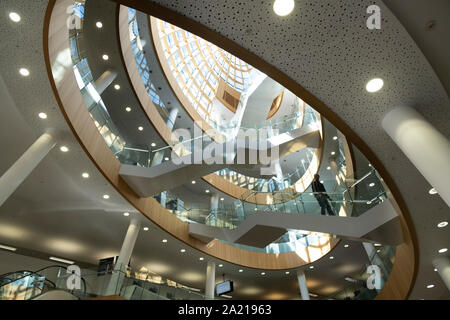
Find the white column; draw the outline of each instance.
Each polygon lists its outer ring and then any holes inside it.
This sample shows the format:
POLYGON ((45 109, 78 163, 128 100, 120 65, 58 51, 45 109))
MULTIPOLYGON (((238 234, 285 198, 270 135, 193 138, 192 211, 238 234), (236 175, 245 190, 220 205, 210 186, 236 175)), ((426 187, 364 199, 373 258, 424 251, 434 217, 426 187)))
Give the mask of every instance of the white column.
POLYGON ((212 193, 210 200, 210 204, 211 222, 213 222, 212 225, 216 225, 217 219, 217 214, 219 202, 219 194, 215 193, 213 195, 212 193))
POLYGON ((175 107, 171 109, 170 108, 169 113, 168 119, 166 123, 166 124, 172 132, 178 113, 178 108, 175 108, 175 107))
POLYGON ((214 299, 215 291, 215 262, 209 260, 207 264, 206 277, 205 292, 205 296, 207 300, 212 300, 214 299))
POLYGON ((433 262, 434 267, 436 268, 443 281, 449 290, 450 290, 450 257, 446 256, 448 257, 443 257, 435 259, 433 262))
POLYGON ((418 113, 415 109, 407 107, 398 107, 389 112, 382 120, 382 125, 384 129, 408 158, 431 185, 436 189, 443 200, 450 206, 450 167, 449 163, 450 155, 450 141, 427 121, 423 116, 418 113))
POLYGON ((306 278, 303 270, 297 270, 297 277, 299 284, 302 300, 310 300, 309 292, 307 287, 306 278))
POLYGON ((131 219, 131 220, 125 237, 119 254, 119 257, 114 267, 113 275, 112 275, 105 295, 109 295, 120 294, 120 290, 122 286, 125 277, 125 273, 132 254, 133 249, 139 233, 140 225, 140 221, 136 218, 131 219))
POLYGON ((99 95, 101 95, 108 86, 114 81, 117 76, 117 72, 112 70, 107 70, 94 82, 94 86, 96 89, 99 95))
POLYGON ((55 143, 51 135, 47 133, 42 134, 25 152, 0 178, 0 207, 28 176, 49 152, 55 145, 55 143))

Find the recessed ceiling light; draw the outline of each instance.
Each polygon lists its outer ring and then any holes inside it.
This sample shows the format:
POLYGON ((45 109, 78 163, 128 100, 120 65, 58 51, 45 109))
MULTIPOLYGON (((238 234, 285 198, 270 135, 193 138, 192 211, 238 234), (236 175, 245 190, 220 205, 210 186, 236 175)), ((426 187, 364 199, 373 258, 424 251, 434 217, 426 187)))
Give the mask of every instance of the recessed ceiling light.
POLYGON ((74 261, 67 260, 65 259, 55 257, 51 257, 48 259, 55 261, 64 263, 69 264, 74 264, 74 261))
POLYGON ((446 227, 448 224, 448 222, 447 221, 444 221, 440 222, 437 226, 440 228, 446 227))
POLYGON ((114 88, 117 90, 121 89, 120 88, 120 85, 116 84, 115 86, 114 84, 114 88))
POLYGON ((204 191, 207 193, 211 192, 207 189, 207 190, 204 191))
POLYGON ((129 212, 124 212, 123 216, 124 215, 125 216, 129 216, 130 215, 129 212))
POLYGON ((85 173, 82 173, 82 177, 86 179, 89 178, 89 174, 87 172, 83 172, 85 173))
POLYGON ((320 181, 323 185, 324 181, 324 180, 320 180, 320 181))
POLYGON ((69 151, 68 147, 64 146, 61 146, 60 149, 60 151, 64 152, 68 152, 69 151))
POLYGON ((448 249, 447 248, 443 248, 437 251, 440 253, 444 253, 448 251, 448 249))
POLYGON ((313 269, 314 269, 314 266, 311 266, 308 268, 313 269))
POLYGON ((109 60, 109 56, 105 54, 102 56, 102 59, 106 61, 109 60))
POLYGON ((165 157, 165 161, 169 161, 169 158, 167 157, 165 157))
POLYGON ((144 128, 141 126, 139 126, 138 129, 139 131, 143 131, 144 128))
POLYGON ((275 0, 273 7, 273 9, 276 14, 280 16, 285 16, 291 13, 294 8, 295 5, 294 0, 275 0))
POLYGON ((369 184, 369 187, 371 187, 375 186, 375 182, 374 184, 373 182, 369 184))
POLYGON ((239 269, 239 272, 242 273, 243 271, 243 269, 239 269))
POLYGON ((261 275, 265 275, 265 272, 261 272, 261 275))
POLYGON ((11 251, 15 251, 18 249, 16 248, 4 245, 0 245, 0 249, 3 249, 11 251))
POLYGON ((163 239, 162 241, 163 243, 167 243, 168 240, 167 239, 163 239))
POLYGON ((330 256, 329 259, 332 260, 334 259, 334 256, 330 256))
POLYGON ((437 272, 439 270, 436 268, 434 268, 434 271, 437 272))
POLYGON ((202 257, 200 257, 199 260, 202 261, 205 259, 202 257))
POLYGON ((429 194, 433 195, 438 193, 436 189, 435 188, 431 188, 429 191, 429 194))
POLYGON ((223 264, 219 264, 218 267, 221 267, 219 268, 223 267, 223 264))
POLYGON ((224 201, 224 198, 220 198, 220 201, 224 201))
POLYGON ((190 183, 195 184, 197 182, 194 180, 190 183))
POLYGON ((30 75, 30 73, 28 69, 24 68, 20 68, 19 71, 19 72, 22 76, 26 76, 25 77, 30 75))
POLYGON ((254 211, 257 211, 257 208, 254 208, 254 211))
POLYGON ((152 148, 153 147, 156 147, 156 144, 155 143, 151 143, 152 148))
POLYGON ((38 114, 39 118, 43 119, 47 119, 47 114, 42 112, 38 114))
POLYGON ((332 150, 331 155, 335 155, 335 152, 333 151, 332 150))
POLYGON ((349 244, 345 244, 344 247, 344 248, 348 248, 349 246, 349 244))
POLYGON ((374 246, 379 247, 382 245, 378 243, 375 243, 374 246))
POLYGON ((330 170, 331 170, 331 167, 329 166, 325 169, 330 170))
POLYGON ((21 19, 20 15, 15 12, 11 12, 9 15, 9 18, 14 22, 19 22, 21 19))
POLYGON ((180 252, 183 253, 187 250, 184 249, 181 249, 180 252))
POLYGON ((131 110, 131 107, 127 107, 125 108, 126 112, 131 112, 132 108, 131 110))
POLYGON ((111 197, 107 194, 104 194, 103 197, 103 199, 108 199, 111 197))
POLYGON ((338 138, 339 137, 335 136, 334 135, 333 140, 337 140, 338 138))
POLYGON ((368 166, 371 167, 373 166, 369 163, 368 166))
POLYGON ((144 231, 148 231, 150 229, 148 227, 144 227, 143 229, 144 231))
POLYGON ((380 250, 379 248, 376 252, 378 253, 382 251, 380 250))
POLYGON ((431 289, 429 288, 434 288, 435 285, 431 284, 432 285, 427 285, 427 289, 428 288, 431 289))
POLYGON ((383 86, 384 83, 382 79, 378 78, 376 78, 369 81, 366 86, 366 90, 371 93, 379 91, 383 86))
POLYGON ((287 271, 285 273, 286 275, 290 273, 291 272, 287 271))
POLYGON ((96 21, 96 27, 98 28, 102 28, 103 26, 102 22, 98 21, 97 23, 96 21))

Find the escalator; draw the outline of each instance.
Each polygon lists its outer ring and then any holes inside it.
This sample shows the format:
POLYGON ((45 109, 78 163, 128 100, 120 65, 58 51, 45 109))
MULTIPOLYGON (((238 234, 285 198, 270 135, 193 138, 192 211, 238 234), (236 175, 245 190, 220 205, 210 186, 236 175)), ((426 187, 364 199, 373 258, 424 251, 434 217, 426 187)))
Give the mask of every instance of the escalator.
MULTIPOLYGON (((44 297, 48 292, 57 290, 67 292, 66 296, 69 297, 67 294, 73 295, 73 299, 80 299, 88 297, 86 293, 86 281, 81 277, 81 289, 77 290, 68 290, 66 283, 68 277, 72 274, 67 272, 67 266, 53 265, 35 271, 25 270, 21 270, 7 273, 0 276, 0 300, 25 300, 44 299, 44 297)), ((59 295, 62 297, 65 295, 59 295)))

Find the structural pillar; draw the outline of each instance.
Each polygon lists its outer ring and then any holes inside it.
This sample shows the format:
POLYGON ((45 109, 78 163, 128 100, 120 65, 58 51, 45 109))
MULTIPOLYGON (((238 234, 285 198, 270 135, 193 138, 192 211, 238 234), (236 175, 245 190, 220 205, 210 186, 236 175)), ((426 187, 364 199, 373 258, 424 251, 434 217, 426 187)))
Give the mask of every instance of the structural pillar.
POLYGON ((446 256, 448 257, 443 257, 433 260, 433 264, 443 281, 447 287, 448 290, 450 290, 450 257, 446 256))
POLYGON ((384 129, 408 158, 425 178, 437 191, 443 200, 450 206, 450 167, 449 163, 450 155, 450 141, 441 133, 435 128, 421 115, 415 109, 408 107, 397 107, 385 115, 382 121, 382 125, 384 129))
POLYGON ((114 267, 114 270, 105 295, 109 295, 120 294, 120 290, 122 286, 125 277, 126 271, 128 265, 139 233, 140 227, 140 222, 137 218, 133 218, 130 222, 127 232, 120 251, 118 259, 114 267))
POLYGON ((25 152, 0 178, 0 207, 28 176, 49 152, 55 146, 55 142, 50 134, 45 133, 39 137, 25 152))
POLYGON ((310 300, 309 292, 307 287, 306 278, 303 270, 297 270, 297 277, 299 284, 302 300, 310 300))
POLYGON ((94 86, 96 89, 99 95, 101 95, 108 86, 114 81, 117 76, 117 72, 112 70, 107 70, 94 82, 94 86))
POLYGON ((215 226, 217 221, 217 214, 219 202, 219 194, 215 193, 211 195, 210 202, 210 211, 211 217, 210 221, 214 223, 211 224, 215 226))
POLYGON ((215 262, 211 261, 208 261, 207 266, 206 275, 205 294, 205 298, 208 300, 214 300, 215 290, 215 262))

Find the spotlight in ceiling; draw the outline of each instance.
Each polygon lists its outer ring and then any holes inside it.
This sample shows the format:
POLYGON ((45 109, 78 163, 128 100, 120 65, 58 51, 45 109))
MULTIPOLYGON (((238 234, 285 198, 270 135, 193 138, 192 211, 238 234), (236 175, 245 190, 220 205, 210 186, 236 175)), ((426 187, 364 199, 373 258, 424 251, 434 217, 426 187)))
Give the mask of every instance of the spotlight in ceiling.
POLYGON ((442 228, 447 226, 448 224, 448 222, 447 221, 443 221, 437 224, 438 228, 442 228))
POLYGON ((324 181, 324 180, 320 180, 320 181, 323 185, 324 181))
POLYGON ((68 147, 64 146, 61 146, 60 149, 60 151, 64 152, 68 152, 69 151, 68 147))
POLYGON ((314 266, 310 266, 309 269, 314 269, 314 266))
POLYGON ((151 143, 151 147, 156 147, 156 143, 151 143))
POLYGON ((337 140, 338 138, 339 137, 335 136, 334 135, 333 140, 337 140))
POLYGON ((86 179, 89 178, 89 174, 87 172, 83 172, 85 173, 82 173, 82 177, 86 179))
POLYGON ((143 229, 144 231, 148 231, 150 229, 148 227, 144 227, 143 229))
POLYGON ((207 193, 211 192, 207 189, 204 191, 207 193))
POLYGON ((273 9, 276 14, 280 16, 285 16, 289 14, 293 11, 295 4, 294 0, 275 0, 273 7, 273 9))
POLYGON ((21 19, 20 15, 15 12, 11 12, 9 15, 9 17, 12 21, 17 23, 17 21, 18 23, 21 19))
POLYGON ((128 212, 124 212, 124 214, 123 215, 127 217, 128 216, 131 214, 128 212))
POLYGON ((285 272, 286 276, 287 275, 291 273, 288 271, 285 272))
POLYGON ((265 276, 263 275, 267 274, 265 272, 261 272, 261 275, 265 276))
POLYGON ((331 153, 332 156, 336 154, 335 153, 333 150, 331 153))
POLYGON ((332 260, 334 259, 334 256, 330 256, 329 259, 332 260))
POLYGON ((169 161, 169 158, 167 157, 165 157, 165 161, 169 161))
POLYGON ((47 119, 47 114, 42 112, 38 114, 39 118, 43 119, 47 119))
POLYGON ((29 70, 25 68, 20 68, 19 71, 20 74, 25 77, 29 76, 30 74, 29 70))
POLYGON ((98 21, 97 23, 96 21, 96 27, 100 29, 100 28, 104 27, 103 26, 102 22, 98 21))
POLYGON ((374 246, 379 247, 382 245, 379 243, 375 243, 374 246))
POLYGON ((197 182, 194 180, 190 183, 195 184, 197 182))
POLYGON ((138 129, 139 131, 143 131, 145 129, 141 126, 139 126, 138 129))
POLYGON ((106 61, 109 60, 109 56, 105 54, 102 56, 102 59, 106 61))
POLYGON ((448 249, 447 248, 443 248, 437 251, 440 253, 444 253, 448 251, 448 249))
POLYGON ((382 79, 378 78, 376 78, 369 81, 366 86, 366 90, 371 93, 377 92, 378 91, 382 88, 384 83, 382 79))
POLYGON ((243 271, 243 269, 239 269, 239 272, 242 273, 243 271))
POLYGON ((219 268, 223 267, 223 264, 219 264, 218 267, 221 267, 219 268))
POLYGON ((205 259, 202 257, 200 257, 199 260, 202 261, 205 259))
POLYGON ((224 201, 224 198, 220 198, 220 201, 224 201))
POLYGON ((331 170, 331 167, 329 166, 325 169, 330 170, 331 170))
POLYGON ((435 285, 431 284, 429 285, 427 285, 428 290, 429 289, 434 288, 435 285))
POLYGON ((115 86, 114 84, 114 88, 117 90, 121 89, 120 88, 120 85, 116 84, 115 86))
POLYGON ((103 196, 104 197, 102 198, 106 200, 110 198, 111 197, 107 194, 104 194, 103 196))
POLYGON ((163 243, 167 243, 168 240, 167 239, 163 239, 162 241, 163 243))
POLYGON ((344 248, 348 248, 349 246, 349 244, 345 244, 344 247, 344 248))
POLYGON ((429 191, 429 194, 434 195, 434 194, 438 194, 437 190, 435 188, 431 188, 429 191))
POLYGON ((187 250, 184 249, 181 249, 180 252, 183 253, 187 250))
POLYGON ((373 182, 369 184, 369 187, 371 187, 375 186, 375 182, 374 184, 373 182))
POLYGON ((131 112, 132 108, 131 110, 131 107, 127 107, 125 108, 126 112, 131 112))

